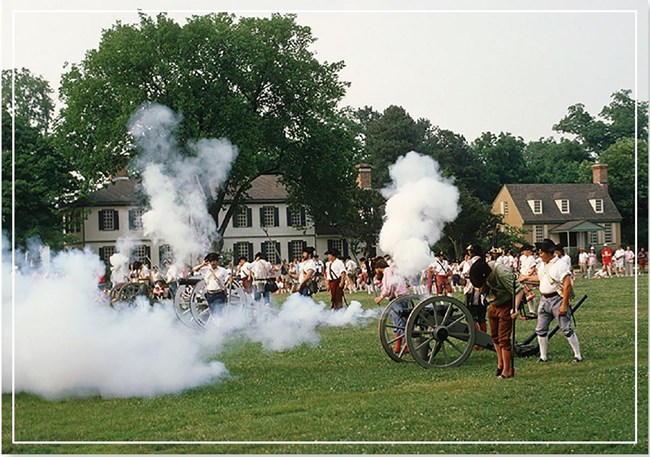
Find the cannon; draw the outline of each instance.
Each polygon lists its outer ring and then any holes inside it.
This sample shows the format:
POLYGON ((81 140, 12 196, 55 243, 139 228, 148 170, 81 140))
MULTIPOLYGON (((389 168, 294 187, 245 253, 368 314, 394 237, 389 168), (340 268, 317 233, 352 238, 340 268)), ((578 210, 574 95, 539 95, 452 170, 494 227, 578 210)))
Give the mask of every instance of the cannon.
MULTIPOLYGON (((406 295, 395 299, 386 306, 379 320, 379 334, 381 345, 390 359, 396 362, 414 362, 425 368, 438 368, 457 367, 467 360, 475 346, 494 351, 494 346, 488 334, 475 328, 473 318, 467 307, 456 298, 444 296, 434 296, 422 299, 419 295, 406 295)), ((515 356, 524 357, 538 354, 539 348, 531 343, 537 336, 534 331, 521 342, 514 345, 515 356)), ((587 298, 586 294, 571 308, 573 313, 582 305, 587 298)), ((559 324, 549 334, 549 339, 559 330, 559 324)))
MULTIPOLYGON (((204 329, 212 317, 211 311, 205 298, 206 286, 205 281, 201 278, 195 277, 178 280, 178 287, 173 301, 175 313, 181 322, 194 329, 204 329)), ((269 307, 254 301, 252 296, 244 290, 242 286, 236 279, 226 285, 226 295, 227 299, 224 309, 225 314, 238 312, 244 315, 248 324, 267 318, 272 311, 269 307)))

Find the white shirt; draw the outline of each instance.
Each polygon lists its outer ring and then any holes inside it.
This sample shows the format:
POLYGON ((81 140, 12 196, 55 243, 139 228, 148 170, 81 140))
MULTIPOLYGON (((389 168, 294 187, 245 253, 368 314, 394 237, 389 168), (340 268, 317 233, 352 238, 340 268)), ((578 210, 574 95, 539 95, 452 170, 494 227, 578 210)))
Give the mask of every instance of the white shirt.
POLYGON ((250 276, 251 268, 252 264, 250 262, 246 262, 239 267, 238 275, 240 279, 242 279, 248 276, 250 276))
POLYGON ((540 283, 539 289, 541 294, 550 294, 555 292, 559 292, 558 288, 562 288, 564 279, 566 276, 571 274, 570 268, 566 263, 557 257, 553 257, 547 264, 543 262, 537 266, 540 283))
POLYGON ((343 261, 338 258, 334 258, 336 259, 332 262, 327 262, 325 270, 325 276, 328 281, 340 279, 342 273, 347 271, 343 262, 343 261))
POLYGON ((313 259, 309 259, 304 261, 299 264, 299 283, 303 283, 307 274, 309 270, 313 270, 315 274, 315 263, 313 259))
POLYGON ((229 278, 229 271, 224 268, 220 266, 213 270, 210 265, 202 266, 198 271, 198 273, 201 274, 206 284, 206 291, 224 291, 225 285, 229 278))
POLYGON ((631 262, 634 260, 635 256, 634 252, 631 250, 628 250, 624 251, 625 256, 625 261, 630 262, 631 262))
POLYGON ((446 260, 435 259, 437 260, 432 263, 431 263, 430 267, 433 271, 435 275, 441 275, 445 276, 448 274, 449 270, 449 266, 446 260))
POLYGON ((170 283, 177 280, 179 276, 179 272, 178 267, 175 266, 177 265, 171 265, 168 269, 166 275, 166 282, 170 283))
POLYGON ((273 267, 269 262, 263 259, 258 259, 250 264, 250 273, 252 273, 254 279, 259 280, 264 280, 272 277, 272 271, 273 267))
POLYGON ((357 264, 351 259, 344 264, 348 273, 355 273, 357 266, 357 264))
POLYGON ((537 264, 536 259, 531 255, 528 256, 524 255, 522 257, 521 255, 520 273, 526 276, 531 274, 532 270, 537 264))
POLYGON ((580 253, 578 257, 579 264, 583 264, 585 265, 587 264, 588 256, 587 252, 584 252, 584 251, 580 253))

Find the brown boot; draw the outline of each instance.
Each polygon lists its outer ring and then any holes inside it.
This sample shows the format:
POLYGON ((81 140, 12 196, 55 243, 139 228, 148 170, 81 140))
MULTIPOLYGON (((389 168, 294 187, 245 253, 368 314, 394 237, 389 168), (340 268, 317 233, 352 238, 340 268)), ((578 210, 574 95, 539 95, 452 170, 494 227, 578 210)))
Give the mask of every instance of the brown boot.
MULTIPOLYGON (((480 325, 478 322, 474 322, 474 327, 476 331, 481 330, 480 325)), ((480 346, 479 345, 475 345, 474 348, 475 351, 480 351, 484 349, 480 346)))
POLYGON ((503 368, 502 373, 500 377, 503 378, 509 378, 514 376, 514 371, 512 367, 512 351, 508 350, 501 349, 501 356, 503 364, 503 368))

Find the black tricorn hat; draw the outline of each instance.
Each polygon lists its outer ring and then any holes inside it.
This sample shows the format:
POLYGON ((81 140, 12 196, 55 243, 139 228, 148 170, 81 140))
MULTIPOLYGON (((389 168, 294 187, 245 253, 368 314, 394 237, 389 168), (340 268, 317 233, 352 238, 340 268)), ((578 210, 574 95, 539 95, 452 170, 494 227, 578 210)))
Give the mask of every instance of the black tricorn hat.
POLYGON ((310 255, 313 256, 315 248, 307 246, 302 249, 302 252, 306 252, 310 255))
POLYGON ((324 253, 324 255, 328 255, 330 254, 337 258, 340 257, 340 253, 337 249, 333 248, 324 253))
POLYGON ((487 278, 490 274, 492 270, 485 260, 482 258, 480 258, 472 265, 469 271, 469 277, 470 281, 473 286, 478 288, 482 287, 485 283, 487 278))
POLYGON ((220 258, 220 255, 214 252, 210 252, 212 253, 208 253, 203 260, 209 262, 213 260, 217 260, 217 262, 220 258))
POLYGON ((540 242, 535 242, 535 245, 538 251, 540 251, 548 253, 552 253, 556 250, 558 249, 562 249, 564 247, 560 244, 556 244, 551 240, 547 238, 540 242))
POLYGON ((532 251, 534 249, 532 245, 528 244, 524 244, 521 248, 520 251, 522 251, 522 252, 527 250, 531 250, 532 251))

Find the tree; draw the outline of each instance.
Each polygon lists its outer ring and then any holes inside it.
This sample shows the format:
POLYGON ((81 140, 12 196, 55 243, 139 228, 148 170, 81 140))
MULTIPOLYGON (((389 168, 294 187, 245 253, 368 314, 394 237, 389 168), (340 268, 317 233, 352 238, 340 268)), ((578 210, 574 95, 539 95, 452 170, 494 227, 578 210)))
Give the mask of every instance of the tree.
POLYGON ((485 170, 482 181, 483 185, 481 191, 476 195, 483 200, 491 203, 503 185, 507 184, 527 182, 528 178, 527 168, 523 153, 525 146, 524 141, 519 137, 515 137, 508 133, 500 133, 498 137, 489 132, 485 132, 471 144, 472 149, 483 165, 485 170))
POLYGON ((580 103, 568 107, 568 114, 552 127, 554 131, 576 135, 577 140, 591 153, 597 156, 615 143, 618 139, 635 137, 635 108, 638 115, 638 129, 636 138, 641 139, 647 138, 648 132, 647 126, 648 122, 648 102, 641 102, 636 106, 635 102, 630 96, 631 90, 621 90, 612 94, 612 102, 603 108, 599 116, 605 120, 597 119, 587 112, 584 105, 580 103))
POLYGON ((581 143, 563 138, 558 143, 553 137, 528 143, 525 149, 524 154, 531 183, 571 183, 579 181, 580 169, 582 164, 587 163, 590 167, 593 162, 589 154, 581 143))
POLYGON ((388 167, 395 162, 397 158, 411 151, 422 151, 425 134, 430 127, 428 121, 420 119, 416 122, 402 107, 391 105, 380 114, 368 107, 357 111, 357 118, 361 125, 361 135, 363 139, 364 149, 363 160, 369 163, 373 168, 372 184, 374 188, 381 188, 388 184, 389 178, 388 167))
POLYGON ((237 18, 229 13, 190 17, 183 27, 162 14, 154 18, 142 14, 137 25, 116 24, 103 33, 98 49, 88 51, 84 60, 63 75, 60 94, 65 104, 57 130, 58 142, 90 186, 106 179, 112 172, 125 166, 136 152, 125 128, 131 115, 144 102, 163 104, 183 115, 178 134, 179 145, 190 139, 226 137, 238 147, 239 154, 225 185, 208 204, 211 215, 219 221, 218 232, 223 235, 235 209, 245 196, 251 182, 261 174, 280 173, 293 205, 305 207, 314 220, 336 223, 343 217, 345 204, 336 198, 344 198, 354 186, 354 136, 348 121, 336 108, 348 85, 337 78, 343 62, 318 62, 309 47, 315 40, 309 28, 296 24, 294 15, 274 15, 270 18, 237 18), (224 197, 229 193, 235 201, 222 217, 224 197))
POLYGON ((635 167, 635 140, 631 138, 626 138, 618 141, 601 154, 599 160, 608 165, 608 191, 622 216, 621 227, 621 243, 633 244, 635 228, 635 211, 638 211, 638 234, 639 240, 648 240, 648 234, 648 144, 644 141, 638 141, 638 186, 635 186, 635 177, 633 171, 635 167), (638 197, 639 206, 635 206, 635 193, 638 197))
POLYGON ((18 71, 2 70, 2 85, 4 89, 2 95, 2 110, 10 116, 15 116, 17 120, 21 121, 32 127, 36 128, 41 134, 48 132, 54 112, 54 103, 51 98, 52 90, 48 82, 40 76, 34 75, 29 69, 23 68, 18 71), (13 92, 11 87, 16 88, 13 92))

